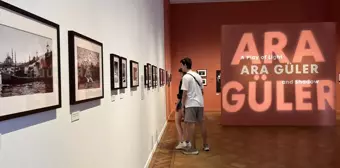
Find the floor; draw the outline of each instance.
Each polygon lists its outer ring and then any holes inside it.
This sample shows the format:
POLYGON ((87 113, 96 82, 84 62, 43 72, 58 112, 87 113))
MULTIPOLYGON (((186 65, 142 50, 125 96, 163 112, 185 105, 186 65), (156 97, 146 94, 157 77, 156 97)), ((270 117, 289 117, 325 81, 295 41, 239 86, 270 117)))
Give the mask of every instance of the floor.
MULTIPOLYGON (((222 127, 219 123, 219 119, 220 113, 207 113, 206 117, 211 151, 209 152, 200 151, 200 155, 192 156, 183 155, 180 151, 173 150, 176 144, 177 144, 175 122, 169 122, 167 127, 153 157, 149 167, 152 168, 241 168, 340 168, 340 123, 335 127, 241 127, 222 127)), ((199 131, 197 131, 196 140, 197 147, 201 149, 202 143, 199 131)))

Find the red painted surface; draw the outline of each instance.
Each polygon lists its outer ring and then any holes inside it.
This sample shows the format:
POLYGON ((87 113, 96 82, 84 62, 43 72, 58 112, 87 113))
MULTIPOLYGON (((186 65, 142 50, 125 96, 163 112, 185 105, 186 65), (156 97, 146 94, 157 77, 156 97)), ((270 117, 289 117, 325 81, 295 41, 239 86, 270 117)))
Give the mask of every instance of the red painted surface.
MULTIPOLYGON (((215 72, 221 68, 220 58, 221 52, 221 26, 233 24, 256 24, 277 23, 300 22, 310 22, 339 21, 340 14, 338 8, 340 6, 338 0, 276 0, 272 1, 244 2, 209 3, 193 4, 171 4, 171 25, 171 66, 173 77, 172 88, 172 98, 171 105, 176 101, 177 90, 180 78, 177 71, 180 66, 180 59, 187 56, 193 59, 193 69, 207 69, 207 85, 205 88, 205 111, 221 111, 221 95, 216 95, 215 72)), ((337 71, 340 74, 340 52, 337 53, 338 58, 337 71)), ((336 84, 337 95, 340 95, 339 84, 336 84)), ((340 103, 337 99, 337 109, 340 109, 340 103)), ((339 38, 339 34, 336 36, 339 38)))
MULTIPOLYGON (((171 51, 170 42, 171 44, 170 37, 170 5, 169 0, 163 0, 164 6, 164 41, 165 59, 165 70, 170 72, 171 70, 171 51)), ((166 115, 168 119, 171 114, 171 113, 173 110, 171 104, 171 99, 172 101, 171 94, 171 87, 169 87, 166 85, 165 84, 166 92, 166 115)))

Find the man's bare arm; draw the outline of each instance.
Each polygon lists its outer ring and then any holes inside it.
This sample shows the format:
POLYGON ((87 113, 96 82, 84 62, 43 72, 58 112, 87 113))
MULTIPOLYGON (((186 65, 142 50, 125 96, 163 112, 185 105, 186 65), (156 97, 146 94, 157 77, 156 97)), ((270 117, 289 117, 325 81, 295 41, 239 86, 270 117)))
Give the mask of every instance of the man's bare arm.
POLYGON ((183 89, 182 102, 182 107, 183 109, 186 102, 187 96, 187 91, 184 91, 183 89))

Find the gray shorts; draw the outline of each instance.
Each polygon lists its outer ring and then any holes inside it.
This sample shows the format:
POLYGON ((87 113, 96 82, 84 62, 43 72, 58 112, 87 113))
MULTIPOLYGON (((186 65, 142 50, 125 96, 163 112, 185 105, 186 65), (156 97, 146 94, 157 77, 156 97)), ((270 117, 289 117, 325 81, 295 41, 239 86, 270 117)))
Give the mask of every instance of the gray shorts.
POLYGON ((186 109, 185 107, 185 112, 184 121, 187 122, 201 122, 204 118, 204 108, 202 107, 187 107, 186 109))

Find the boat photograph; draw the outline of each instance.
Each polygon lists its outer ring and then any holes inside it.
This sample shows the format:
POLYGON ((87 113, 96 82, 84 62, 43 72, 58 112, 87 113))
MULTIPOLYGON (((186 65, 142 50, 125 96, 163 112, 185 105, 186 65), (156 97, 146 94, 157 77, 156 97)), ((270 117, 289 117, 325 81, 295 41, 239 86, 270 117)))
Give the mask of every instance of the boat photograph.
POLYGON ((0 97, 18 96, 22 95, 53 92, 53 75, 52 71, 53 65, 52 51, 50 46, 52 41, 48 38, 29 33, 16 29, 2 25, 0 25, 0 35, 3 39, 0 39, 0 97))

